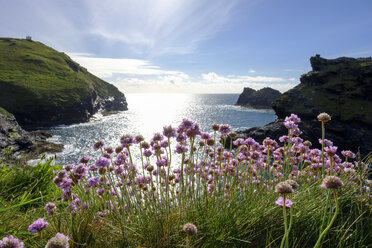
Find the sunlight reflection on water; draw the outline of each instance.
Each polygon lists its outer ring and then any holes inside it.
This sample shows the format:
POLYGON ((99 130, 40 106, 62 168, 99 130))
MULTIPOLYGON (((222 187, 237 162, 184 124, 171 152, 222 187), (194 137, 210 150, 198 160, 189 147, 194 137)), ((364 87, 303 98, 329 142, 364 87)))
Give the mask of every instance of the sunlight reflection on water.
POLYGON ((232 129, 240 129, 263 125, 275 120, 275 113, 271 110, 256 110, 234 106, 239 94, 208 94, 202 95, 180 94, 126 94, 129 110, 113 115, 104 117, 100 116, 87 123, 51 128, 50 130, 54 135, 49 141, 65 144, 65 148, 63 152, 57 155, 59 164, 76 163, 79 158, 86 154, 96 158, 99 154, 92 151, 91 146, 99 139, 103 139, 105 143, 115 148, 119 143, 119 139, 122 135, 127 133, 134 134, 142 134, 148 141, 155 132, 162 132, 163 126, 170 124, 176 128, 184 117, 194 121, 198 122, 202 131, 210 131, 210 125, 213 123, 226 123, 231 125, 232 129))

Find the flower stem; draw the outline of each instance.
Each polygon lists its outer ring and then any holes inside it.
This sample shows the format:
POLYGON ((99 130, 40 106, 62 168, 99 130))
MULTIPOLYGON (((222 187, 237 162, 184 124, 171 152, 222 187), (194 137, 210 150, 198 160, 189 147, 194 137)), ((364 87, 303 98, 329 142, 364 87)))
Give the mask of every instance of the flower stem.
POLYGON ((334 214, 329 224, 320 235, 318 239, 316 244, 315 244, 314 248, 318 248, 322 245, 321 244, 323 238, 327 233, 333 224, 337 216, 339 208, 338 210, 338 201, 337 197, 335 197, 336 205, 336 209, 334 214))
POLYGON ((324 174, 324 147, 325 131, 325 127, 324 122, 321 122, 322 130, 322 150, 321 154, 322 162, 322 174, 324 174))
POLYGON ((287 223, 286 208, 285 201, 286 203, 286 197, 284 194, 283 201, 283 211, 284 223, 284 227, 285 231, 283 236, 280 248, 283 248, 283 246, 285 242, 287 235, 287 223))

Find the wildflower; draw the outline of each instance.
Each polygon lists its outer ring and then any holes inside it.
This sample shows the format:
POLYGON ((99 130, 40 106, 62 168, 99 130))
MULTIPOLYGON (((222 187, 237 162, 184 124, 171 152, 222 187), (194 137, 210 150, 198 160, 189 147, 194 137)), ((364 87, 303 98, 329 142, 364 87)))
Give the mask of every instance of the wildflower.
POLYGON ((279 137, 279 141, 283 143, 288 142, 289 141, 289 137, 286 135, 282 135, 284 136, 279 137))
POLYGON ((204 132, 203 131, 200 135, 202 139, 206 140, 211 138, 211 135, 208 133, 204 132))
POLYGON ((325 113, 320 113, 317 117, 318 121, 325 122, 327 122, 331 120, 331 116, 329 114, 325 113))
POLYGON ((211 125, 211 126, 214 131, 218 131, 219 129, 219 125, 215 123, 211 125))
POLYGON ((160 147, 164 148, 168 147, 169 144, 167 140, 164 140, 160 142, 160 147))
POLYGON ((296 124, 292 121, 284 121, 284 123, 283 123, 286 128, 289 129, 295 129, 299 126, 296 124))
POLYGON ((150 165, 148 165, 146 169, 149 173, 150 172, 154 170, 154 166, 150 165))
POLYGON ((191 127, 186 130, 186 136, 190 138, 194 138, 195 136, 200 134, 200 129, 199 124, 195 123, 193 123, 191 127))
POLYGON ((354 159, 355 158, 355 154, 352 152, 348 150, 346 151, 341 151, 341 153, 344 157, 354 159))
POLYGON ((85 176, 87 172, 87 168, 86 168, 85 164, 79 164, 79 165, 74 167, 73 170, 74 177, 77 179, 79 179, 85 176))
POLYGON ((120 139, 120 141, 123 147, 128 147, 135 143, 136 143, 135 137, 133 135, 125 134, 127 135, 123 135, 120 139))
POLYGON ((183 231, 185 232, 189 235, 196 235, 197 233, 197 228, 194 224, 190 223, 188 223, 183 226, 183 231))
POLYGON ((89 162, 90 158, 88 155, 86 155, 82 157, 79 162, 85 164, 87 164, 89 162))
POLYGON ((95 151, 101 149, 104 145, 104 141, 102 140, 100 140, 96 142, 93 146, 93 148, 95 151))
POLYGON ((152 139, 152 141, 156 142, 157 141, 162 141, 164 138, 164 136, 159 133, 155 133, 152 139))
POLYGON ((235 146, 239 146, 238 147, 246 144, 245 140, 241 138, 236 139, 233 143, 235 146))
POLYGON ((208 141, 206 142, 208 146, 214 146, 214 142, 215 144, 214 139, 211 138, 206 140, 208 141))
POLYGON ((144 156, 146 157, 150 157, 152 155, 152 151, 150 150, 145 150, 143 153, 144 156))
POLYGON ((187 137, 181 134, 178 134, 176 138, 176 141, 181 143, 182 142, 186 140, 187 138, 187 137))
POLYGON ((293 180, 289 179, 285 181, 287 183, 291 186, 293 190, 296 190, 299 186, 297 182, 293 180))
POLYGON ((275 192, 281 194, 285 195, 288 194, 292 193, 293 191, 293 189, 291 185, 287 182, 282 182, 278 184, 275 187, 275 192))
POLYGON ((143 141, 144 141, 144 137, 141 135, 137 135, 135 138, 136 142, 139 143, 143 141))
POLYGON ((188 148, 179 144, 177 144, 176 147, 176 153, 180 154, 185 153, 188 151, 188 148))
POLYGON ((100 157, 96 162, 95 166, 103 168, 110 164, 110 160, 104 157, 100 157))
POLYGON ((228 133, 228 135, 231 139, 232 138, 236 137, 237 133, 233 131, 232 131, 228 133))
POLYGON ((121 146, 119 146, 115 148, 115 151, 118 155, 123 149, 123 147, 121 146))
POLYGON ((19 240, 15 238, 11 235, 9 237, 5 237, 1 240, 0 241, 0 248, 23 248, 24 246, 23 242, 19 242, 19 240))
POLYGON ((167 164, 167 158, 165 157, 164 157, 160 158, 160 159, 156 161, 156 165, 160 167, 162 166, 166 166, 167 164))
POLYGON ((48 202, 44 208, 45 211, 47 211, 47 214, 49 217, 53 215, 53 214, 56 209, 56 205, 54 203, 50 202, 48 202))
POLYGON ((63 234, 59 233, 57 233, 54 237, 50 239, 45 247, 46 248, 68 248, 69 246, 68 241, 69 243, 69 238, 63 234))
POLYGON ((330 147, 325 147, 324 149, 329 156, 331 156, 335 155, 336 152, 338 147, 336 146, 328 146, 330 147))
POLYGON ((176 129, 172 128, 172 126, 170 125, 168 126, 164 126, 163 129, 163 135, 167 137, 167 138, 176 137, 176 129))
POLYGON ((106 147, 105 146, 104 150, 106 153, 111 154, 114 152, 113 148, 110 146, 106 147))
MULTIPOLYGON (((333 142, 329 140, 325 139, 324 140, 324 146, 327 147, 333 146, 333 142)), ((322 139, 318 139, 320 145, 321 144, 323 143, 322 140, 322 139)))
POLYGON ((341 179, 336 176, 329 176, 325 177, 321 186, 322 188, 331 189, 337 189, 342 186, 343 186, 341 179))
POLYGON ((99 178, 97 177, 91 177, 93 178, 89 178, 87 181, 88 185, 91 187, 95 187, 99 182, 99 178))
POLYGON ((40 231, 47 227, 50 224, 43 219, 45 218, 40 218, 35 221, 28 227, 28 231, 30 231, 32 233, 37 233, 35 232, 40 231))
POLYGON ((193 126, 194 122, 190 120, 186 119, 188 118, 183 118, 183 119, 180 125, 179 124, 179 129, 181 129, 185 130, 189 129, 193 126))
POLYGON ((226 124, 221 124, 219 127, 218 131, 219 131, 222 136, 223 136, 227 135, 230 131, 230 125, 226 124))
MULTIPOLYGON (((284 201, 283 203, 284 198, 280 196, 276 202, 275 203, 281 207, 283 207, 284 205, 284 201)), ((290 208, 291 207, 293 203, 290 199, 286 199, 285 201, 285 205, 286 208, 290 208)))
POLYGON ((98 173, 101 175, 104 175, 106 172, 107 171, 105 167, 102 167, 98 169, 98 173))
POLYGON ((303 142, 303 146, 304 145, 308 147, 312 146, 312 143, 309 141, 307 140, 303 142))

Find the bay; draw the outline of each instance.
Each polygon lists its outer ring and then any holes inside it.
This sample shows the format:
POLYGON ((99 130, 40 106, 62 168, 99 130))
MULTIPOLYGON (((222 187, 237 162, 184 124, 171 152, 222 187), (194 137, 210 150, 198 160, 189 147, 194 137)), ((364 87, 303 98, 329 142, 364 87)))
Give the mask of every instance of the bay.
POLYGON ((55 127, 47 129, 55 135, 48 140, 65 145, 63 152, 57 154, 57 164, 65 165, 72 163, 77 163, 79 158, 84 155, 88 155, 94 158, 98 157, 99 153, 93 151, 92 146, 97 140, 102 139, 106 145, 110 145, 114 148, 120 144, 119 139, 124 134, 142 134, 146 140, 150 140, 154 133, 159 132, 161 133, 164 125, 171 125, 176 128, 183 118, 187 118, 198 123, 202 131, 211 131, 210 127, 212 123, 225 124, 229 124, 233 130, 245 129, 251 127, 264 125, 275 120, 276 116, 273 110, 260 110, 247 108, 234 105, 238 98, 239 94, 126 94, 129 110, 120 112, 109 116, 95 115, 92 120, 86 123, 55 127))

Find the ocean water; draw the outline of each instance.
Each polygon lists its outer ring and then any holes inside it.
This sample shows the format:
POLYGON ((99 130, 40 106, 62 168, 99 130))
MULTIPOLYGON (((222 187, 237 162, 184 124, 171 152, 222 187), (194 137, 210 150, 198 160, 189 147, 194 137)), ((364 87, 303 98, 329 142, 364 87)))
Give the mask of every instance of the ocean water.
POLYGON ((124 134, 142 134, 146 140, 150 140, 153 134, 157 132, 162 132, 163 126, 170 125, 177 127, 184 117, 197 122, 200 126, 202 131, 211 131, 210 127, 212 123, 225 124, 230 124, 233 130, 245 129, 251 127, 264 125, 275 120, 276 116, 273 110, 258 110, 234 106, 238 98, 239 94, 132 94, 126 94, 129 110, 120 112, 116 114, 108 116, 104 116, 98 115, 94 116, 90 122, 86 123, 55 127, 47 129, 55 135, 48 140, 54 142, 64 144, 64 149, 62 153, 57 154, 57 164, 65 165, 72 163, 77 163, 78 159, 84 155, 89 155, 94 158, 98 157, 99 153, 93 151, 92 146, 97 140, 102 139, 106 145, 110 145, 114 148, 120 144, 119 139, 124 134))

